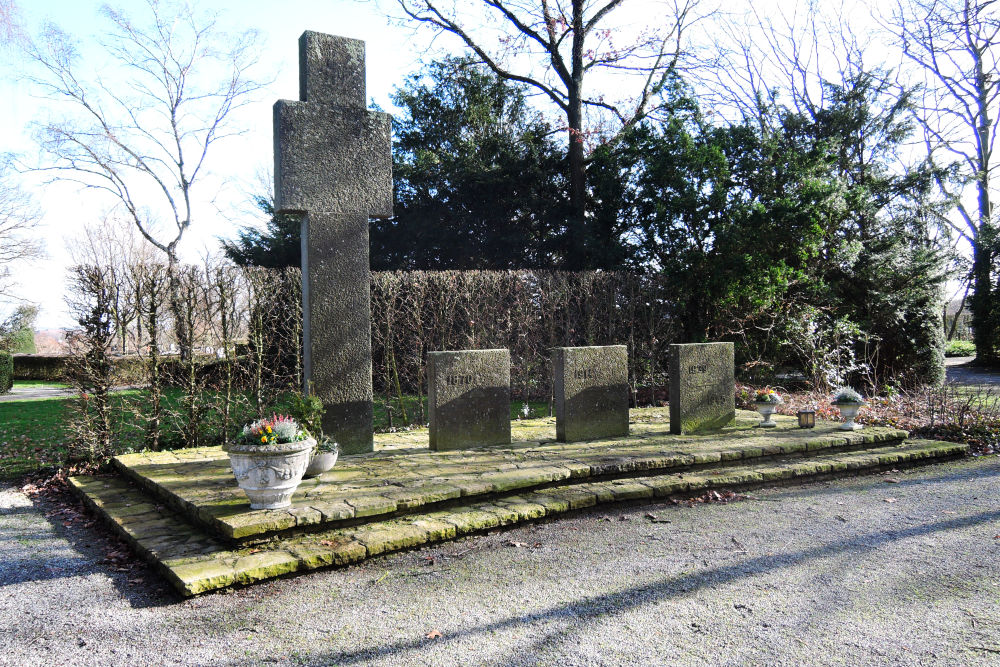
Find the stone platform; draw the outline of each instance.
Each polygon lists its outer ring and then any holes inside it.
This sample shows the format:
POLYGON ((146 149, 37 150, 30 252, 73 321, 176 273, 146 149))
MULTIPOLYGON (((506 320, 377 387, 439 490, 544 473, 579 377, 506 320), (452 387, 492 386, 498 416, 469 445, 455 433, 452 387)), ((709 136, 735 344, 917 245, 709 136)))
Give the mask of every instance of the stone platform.
POLYGON ((965 455, 965 444, 907 440, 907 432, 879 427, 843 433, 833 423, 819 422, 814 430, 798 430, 793 418, 777 417, 778 429, 754 429, 760 417, 740 412, 734 425, 708 435, 670 436, 666 409, 632 410, 629 437, 568 444, 556 443, 554 419, 513 422, 514 444, 463 451, 432 452, 427 447, 427 430, 376 435, 376 452, 342 458, 333 470, 300 486, 289 510, 251 511, 246 497, 235 485, 226 455, 218 447, 123 455, 114 460, 119 476, 72 478, 73 488, 147 558, 157 564, 180 593, 188 595, 322 567, 348 564, 376 555, 610 502, 698 495, 708 488, 761 486, 789 480, 875 470, 965 455))

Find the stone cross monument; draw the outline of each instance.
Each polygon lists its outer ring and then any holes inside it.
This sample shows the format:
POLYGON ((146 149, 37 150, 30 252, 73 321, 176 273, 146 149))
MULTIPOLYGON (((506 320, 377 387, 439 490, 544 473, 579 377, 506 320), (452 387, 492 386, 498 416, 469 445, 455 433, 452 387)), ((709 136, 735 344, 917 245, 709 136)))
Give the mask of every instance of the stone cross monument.
POLYGON ((391 124, 389 115, 366 110, 364 45, 362 41, 308 31, 299 38, 300 101, 278 100, 274 106, 275 211, 301 214, 304 371, 306 390, 318 396, 327 408, 323 418, 324 432, 335 439, 345 454, 372 451, 373 431, 369 247, 368 218, 392 216, 391 124))

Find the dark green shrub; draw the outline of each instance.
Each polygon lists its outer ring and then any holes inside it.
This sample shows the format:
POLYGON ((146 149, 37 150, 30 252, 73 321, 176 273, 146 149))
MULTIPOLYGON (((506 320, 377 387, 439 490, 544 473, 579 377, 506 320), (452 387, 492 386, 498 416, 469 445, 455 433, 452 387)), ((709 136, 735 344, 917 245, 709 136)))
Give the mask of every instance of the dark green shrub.
POLYGON ((11 354, 7 352, 0 352, 0 394, 8 393, 11 389, 13 385, 13 358, 11 354))
POLYGON ((976 352, 975 344, 971 341, 957 340, 951 340, 946 343, 945 352, 945 357, 958 357, 975 356, 976 352))

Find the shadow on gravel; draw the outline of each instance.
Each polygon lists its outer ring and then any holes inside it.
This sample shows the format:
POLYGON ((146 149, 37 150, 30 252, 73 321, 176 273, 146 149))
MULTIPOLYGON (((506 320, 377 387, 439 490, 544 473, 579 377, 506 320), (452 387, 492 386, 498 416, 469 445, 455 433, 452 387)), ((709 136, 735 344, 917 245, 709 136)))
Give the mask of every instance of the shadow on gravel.
MULTIPOLYGON (((71 568, 53 567, 50 576, 24 576, 20 581, 28 581, 83 576, 96 573, 104 574, 118 591, 121 598, 127 601, 132 608, 154 608, 175 604, 182 599, 146 562, 139 559, 134 552, 115 538, 109 529, 98 522, 89 527, 75 524, 66 525, 58 515, 50 511, 58 507, 50 501, 31 498, 32 506, 14 508, 24 513, 35 513, 53 527, 51 537, 64 539, 74 554, 73 561, 79 562, 81 566, 71 568), (123 553, 123 558, 117 561, 108 562, 109 552, 123 553)), ((68 504, 85 516, 94 519, 94 515, 77 498, 67 495, 63 501, 63 505, 68 504)), ((5 578, 6 585, 19 583, 12 578, 5 578)), ((42 565, 41 569, 33 568, 36 573, 49 569, 42 565)), ((20 568, 29 573, 28 565, 20 568)))
POLYGON ((577 632, 581 624, 626 610, 636 608, 697 590, 777 570, 803 561, 850 553, 869 552, 891 542, 940 532, 965 528, 1000 520, 1000 510, 895 530, 870 533, 812 548, 768 557, 757 557, 691 574, 667 579, 653 586, 634 587, 622 592, 584 598, 572 604, 562 605, 545 610, 471 627, 447 634, 437 640, 419 639, 406 640, 344 653, 336 652, 312 656, 306 661, 327 664, 364 664, 374 657, 395 656, 420 649, 432 642, 443 642, 460 637, 488 636, 492 633, 526 624, 567 618, 575 620, 573 628, 549 633, 532 644, 519 646, 518 653, 524 656, 537 655, 543 647, 565 639, 572 631, 577 632))
MULTIPOLYGON (((882 489, 887 492, 893 488, 902 488, 951 483, 973 477, 980 479, 995 477, 1000 477, 1000 466, 977 468, 972 466, 961 470, 934 475, 928 475, 922 471, 919 479, 901 477, 894 473, 887 473, 884 478, 868 475, 860 475, 857 479, 868 479, 882 482, 873 486, 871 490, 882 489), (885 483, 885 477, 900 480, 891 484, 885 483)), ((773 500, 781 498, 805 498, 826 495, 843 492, 842 488, 827 484, 805 482, 801 488, 789 487, 775 489, 776 494, 773 500)), ((841 482, 852 478, 840 478, 841 482)), ((905 469, 899 474, 906 474, 905 469)))
POLYGON ((71 559, 47 558, 30 558, 10 560, 0 565, 0 590, 8 586, 35 581, 47 581, 71 577, 84 576, 103 570, 90 559, 79 555, 71 559))

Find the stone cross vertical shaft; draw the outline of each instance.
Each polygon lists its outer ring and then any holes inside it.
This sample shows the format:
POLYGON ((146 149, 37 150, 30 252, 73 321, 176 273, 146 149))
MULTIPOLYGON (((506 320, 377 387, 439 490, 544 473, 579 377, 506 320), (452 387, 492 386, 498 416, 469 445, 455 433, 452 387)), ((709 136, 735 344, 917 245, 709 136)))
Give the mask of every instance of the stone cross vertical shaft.
POLYGON ((306 31, 299 39, 300 75, 300 101, 279 100, 274 106, 275 211, 301 214, 304 371, 306 390, 318 396, 326 407, 322 426, 347 454, 371 451, 373 430, 370 289, 368 218, 392 216, 391 124, 389 115, 366 110, 364 41, 306 31))

